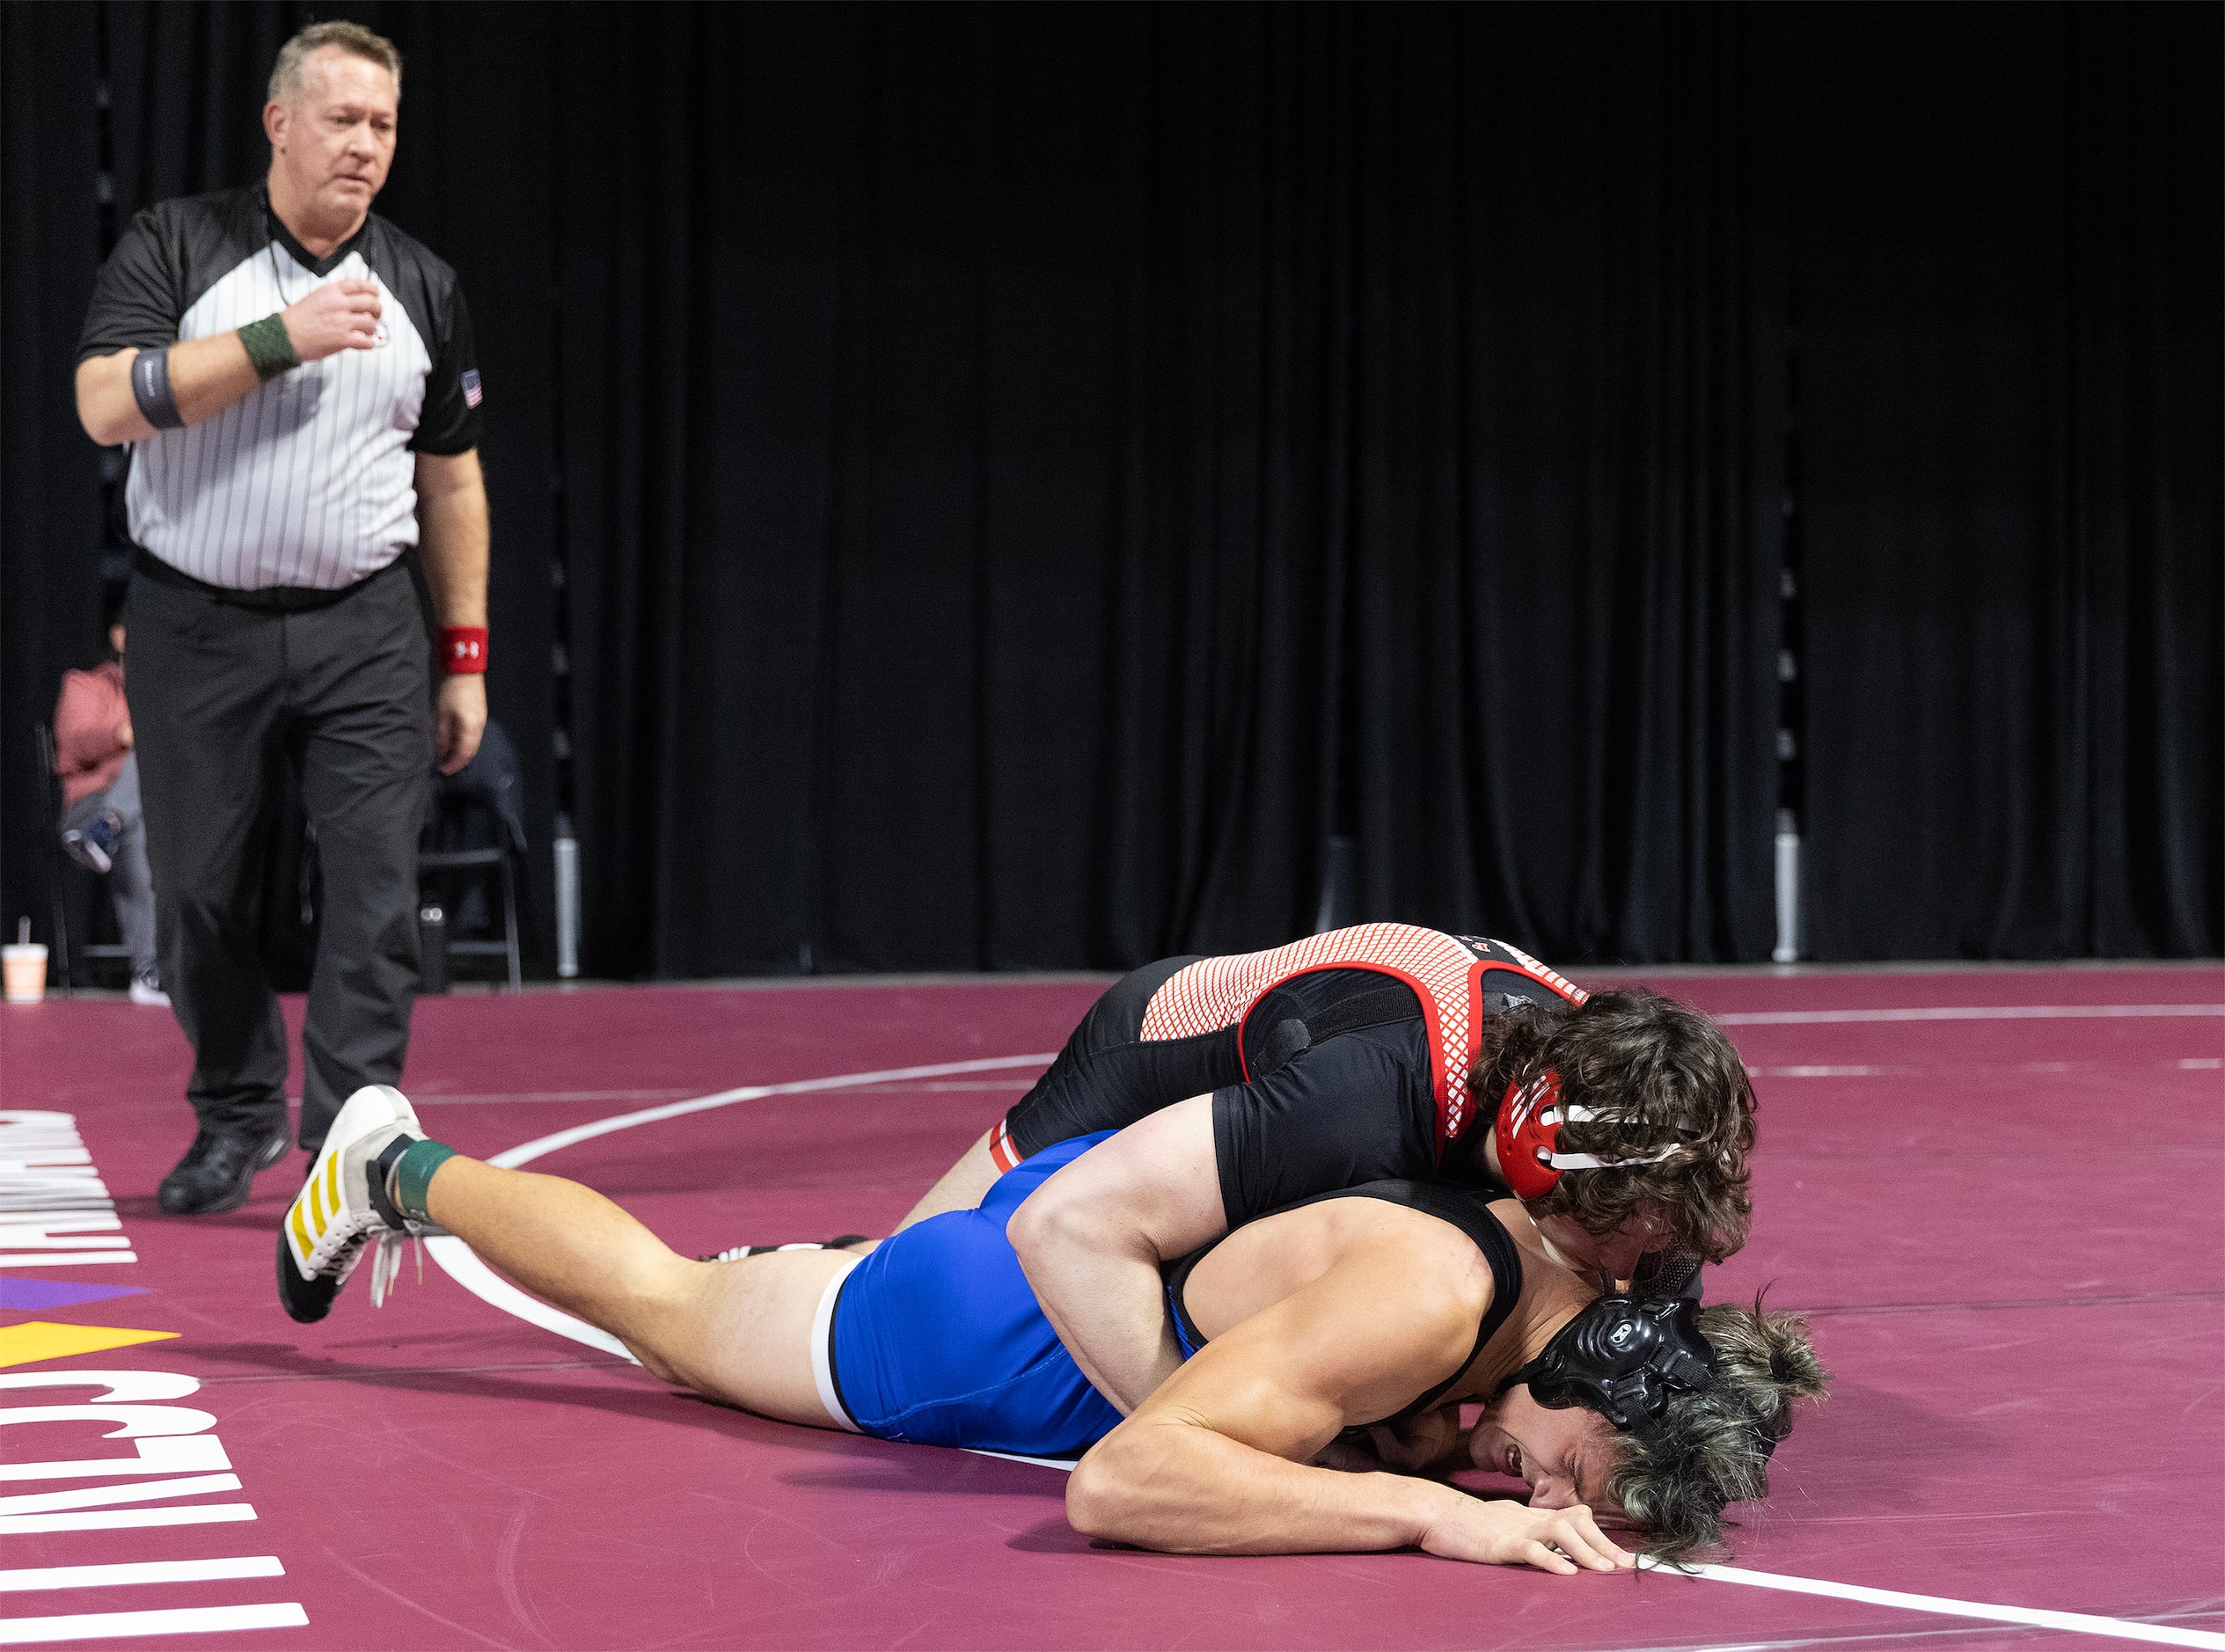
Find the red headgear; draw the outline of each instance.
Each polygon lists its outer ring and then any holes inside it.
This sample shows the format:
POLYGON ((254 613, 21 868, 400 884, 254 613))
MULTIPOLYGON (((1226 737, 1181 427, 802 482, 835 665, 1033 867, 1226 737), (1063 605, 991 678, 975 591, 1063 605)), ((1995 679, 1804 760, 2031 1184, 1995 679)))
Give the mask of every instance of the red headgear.
POLYGON ((1497 1113, 1494 1131, 1501 1172, 1514 1195, 1526 1202, 1542 1198, 1555 1188, 1563 1171, 1628 1166, 1660 1162, 1675 1151, 1673 1144, 1646 1157, 1609 1160, 1583 1153, 1557 1152, 1557 1131, 1563 1122, 1585 1122, 1597 1116, 1595 1110, 1562 1102, 1558 1072, 1548 1070, 1526 1084, 1510 1083, 1497 1113))

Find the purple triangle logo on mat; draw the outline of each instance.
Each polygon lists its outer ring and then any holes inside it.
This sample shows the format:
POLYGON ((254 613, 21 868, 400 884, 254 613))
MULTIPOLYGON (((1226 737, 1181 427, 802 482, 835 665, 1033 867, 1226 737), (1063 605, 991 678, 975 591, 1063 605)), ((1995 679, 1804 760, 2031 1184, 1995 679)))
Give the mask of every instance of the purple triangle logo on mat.
POLYGON ((0 1276, 0 1309, 38 1310, 65 1307, 147 1292, 146 1288, 89 1284, 68 1281, 0 1276))

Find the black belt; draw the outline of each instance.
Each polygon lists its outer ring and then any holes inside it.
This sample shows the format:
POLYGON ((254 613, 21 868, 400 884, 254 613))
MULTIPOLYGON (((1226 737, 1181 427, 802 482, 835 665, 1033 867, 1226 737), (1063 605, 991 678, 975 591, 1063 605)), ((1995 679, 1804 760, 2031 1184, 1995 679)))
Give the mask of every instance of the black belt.
POLYGON ((263 612, 282 614, 312 610, 328 607, 355 595, 404 565, 406 553, 374 573, 345 587, 329 589, 279 586, 252 590, 216 586, 194 578, 142 548, 134 547, 129 560, 133 572, 152 581, 193 593, 223 604, 263 612))

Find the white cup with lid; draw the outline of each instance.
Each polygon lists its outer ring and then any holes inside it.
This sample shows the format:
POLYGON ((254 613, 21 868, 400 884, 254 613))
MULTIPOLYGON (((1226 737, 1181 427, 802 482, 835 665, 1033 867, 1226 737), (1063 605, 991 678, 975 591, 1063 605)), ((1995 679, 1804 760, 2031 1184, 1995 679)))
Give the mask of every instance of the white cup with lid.
POLYGON ((46 992, 48 950, 45 945, 30 941, 30 920, 26 916, 19 920, 16 942, 0 947, 0 983, 4 983, 6 1003, 33 1004, 42 1001, 46 992))

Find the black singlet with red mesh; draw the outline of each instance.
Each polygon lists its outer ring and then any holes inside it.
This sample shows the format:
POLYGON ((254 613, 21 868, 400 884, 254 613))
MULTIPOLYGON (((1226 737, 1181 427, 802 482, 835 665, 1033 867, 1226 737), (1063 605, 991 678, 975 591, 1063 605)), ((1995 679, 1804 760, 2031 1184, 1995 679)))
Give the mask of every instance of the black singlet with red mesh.
MULTIPOLYGON (((1209 1093, 1224 1215, 1230 1227, 1311 1195, 1380 1181, 1451 1177, 1505 1197, 1472 1144, 1478 1141, 1460 1071, 1461 1130, 1448 1142, 1445 1013, 1428 1016, 1410 983, 1375 969, 1312 966, 1245 998, 1241 1020, 1183 1034, 1178 1027, 1150 1026, 1195 966, 1239 965, 1246 961, 1178 957, 1140 968, 1108 990, 1079 1026, 1050 1070, 1008 1114, 992 1143, 1000 1168, 1079 1135, 1121 1129, 1185 1099, 1209 1093)), ((1504 943, 1380 925, 1436 941, 1456 940, 1478 964, 1473 1001, 1457 1007, 1479 1020, 1524 1000, 1557 1008, 1582 1000, 1580 991, 1504 943)))

